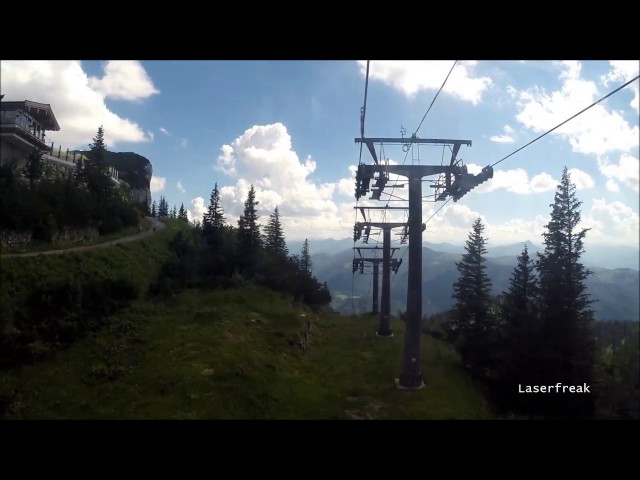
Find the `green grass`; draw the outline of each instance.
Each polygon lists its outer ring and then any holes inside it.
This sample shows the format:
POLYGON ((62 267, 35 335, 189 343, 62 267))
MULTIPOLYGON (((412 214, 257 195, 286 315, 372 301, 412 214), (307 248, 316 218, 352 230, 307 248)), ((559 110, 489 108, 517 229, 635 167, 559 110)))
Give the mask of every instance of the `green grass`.
POLYGON ((249 284, 235 289, 210 291, 189 290, 158 304, 143 298, 113 318, 110 327, 58 354, 54 359, 9 373, 4 380, 4 388, 18 392, 7 418, 32 419, 340 419, 362 418, 383 419, 472 419, 493 418, 482 395, 461 369, 458 357, 450 345, 423 335, 423 374, 427 387, 417 391, 403 391, 396 388, 394 380, 399 374, 402 353, 403 331, 401 322, 393 321, 394 338, 376 338, 377 319, 373 317, 348 317, 315 313, 292 303, 289 298, 249 284), (304 352, 298 347, 300 336, 311 323, 310 345, 304 352))
MULTIPOLYGON (((119 231, 108 235, 100 235, 92 239, 75 242, 67 241, 61 241, 54 243, 35 242, 30 244, 12 247, 4 247, 1 254, 14 254, 38 252, 53 250, 61 250, 69 248, 88 246, 108 242, 139 233, 139 227, 126 227, 119 231)), ((144 218, 140 220, 143 230, 147 230, 152 227, 152 223, 148 219, 144 218)))
MULTIPOLYGON (((0 258, 0 294, 4 294, 7 301, 20 302, 33 287, 51 282, 72 279, 81 281, 126 276, 131 279, 145 291, 149 283, 155 279, 162 263, 168 255, 168 242, 179 229, 186 228, 184 222, 168 221, 166 229, 141 240, 117 245, 112 247, 81 252, 68 252, 57 255, 46 255, 31 257, 0 258)), ((6 308, 3 304, 0 308, 6 308)))

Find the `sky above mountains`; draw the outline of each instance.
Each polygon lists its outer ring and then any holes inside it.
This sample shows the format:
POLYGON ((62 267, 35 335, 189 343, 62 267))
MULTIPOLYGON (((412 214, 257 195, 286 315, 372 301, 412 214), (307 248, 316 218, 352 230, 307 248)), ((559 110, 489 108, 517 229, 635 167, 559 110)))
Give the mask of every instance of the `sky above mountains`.
MULTIPOLYGON (((0 65, 4 100, 30 100, 51 104, 62 130, 49 136, 64 148, 86 149, 101 124, 110 150, 137 152, 153 162, 152 193, 157 200, 163 194, 171 205, 184 203, 193 219, 201 217, 214 184, 218 183, 228 221, 236 222, 251 182, 255 185, 262 221, 279 205, 287 239, 350 237, 355 219, 354 174, 360 152, 353 139, 360 135, 360 109, 363 105, 366 61, 3 61, 0 65)), ((442 203, 424 203, 423 216, 428 222, 423 240, 463 244, 477 216, 484 220, 490 246, 529 240, 539 243, 564 165, 568 167, 582 205, 583 226, 590 229, 585 244, 639 245, 639 81, 635 82, 547 136, 496 166, 494 178, 432 216, 442 203)), ((472 147, 462 147, 459 155, 473 174, 563 121, 638 74, 639 61, 458 61, 444 88, 417 133, 420 138, 471 139, 472 147)), ((366 136, 397 137, 414 133, 454 61, 375 61, 371 61, 365 128, 366 136)), ((381 154, 392 163, 413 162, 437 164, 450 158, 442 147, 425 147, 405 154, 400 147, 387 147, 381 154)), ((360 200, 360 205, 382 205, 372 200, 360 200)), ((372 163, 366 148, 362 155, 363 162, 372 163)), ((394 193, 403 199, 407 192, 398 188, 394 193)), ((424 194, 432 193, 425 182, 424 194)))

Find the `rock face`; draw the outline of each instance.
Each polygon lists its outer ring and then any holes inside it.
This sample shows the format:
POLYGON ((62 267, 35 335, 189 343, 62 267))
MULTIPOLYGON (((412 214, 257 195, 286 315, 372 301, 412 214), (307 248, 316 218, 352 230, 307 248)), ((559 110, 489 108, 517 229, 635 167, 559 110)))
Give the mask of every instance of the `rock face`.
MULTIPOLYGON (((131 152, 115 152, 107 151, 105 161, 110 165, 116 168, 119 173, 119 179, 125 182, 130 186, 132 194, 136 202, 144 205, 150 209, 151 205, 151 200, 150 183, 153 171, 151 163, 148 159, 138 154, 131 152)), ((86 154, 89 152, 82 152, 86 154)))

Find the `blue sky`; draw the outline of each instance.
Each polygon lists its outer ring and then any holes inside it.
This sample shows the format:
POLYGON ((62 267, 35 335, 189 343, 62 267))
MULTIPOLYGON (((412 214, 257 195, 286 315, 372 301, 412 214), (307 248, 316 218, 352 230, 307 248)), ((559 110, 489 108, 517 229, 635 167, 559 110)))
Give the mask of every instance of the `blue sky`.
MULTIPOLYGON (((215 182, 222 188, 223 206, 231 222, 238 218, 250 182, 256 186, 262 220, 279 204, 287 238, 350 238, 354 219, 353 168, 358 162, 359 150, 353 139, 360 134, 360 108, 363 103, 366 61, 2 61, 2 92, 7 100, 28 99, 50 104, 62 129, 50 137, 65 148, 86 148, 102 123, 110 150, 136 152, 148 158, 154 167, 153 198, 164 195, 172 205, 184 203, 193 218, 201 216, 215 182)), ((591 228, 586 243, 638 246, 639 224, 638 81, 497 166, 494 178, 455 203, 450 201, 428 224, 424 240, 463 244, 476 216, 483 217, 491 246, 529 240, 539 244, 563 165, 570 169, 582 204, 583 226, 591 228)), ((459 155, 472 172, 505 156, 638 74, 639 62, 577 61, 459 61, 417 135, 423 138, 471 139, 472 147, 463 147, 459 155)), ((454 61, 371 61, 365 135, 399 137, 401 126, 413 133, 454 61)), ((419 162, 438 165, 443 157, 441 146, 420 149, 419 162)), ((391 162, 402 162, 404 155, 398 146, 384 149, 391 162)), ((424 220, 442 204, 424 203, 424 220)), ((370 155, 363 151, 363 162, 371 163, 370 155)))

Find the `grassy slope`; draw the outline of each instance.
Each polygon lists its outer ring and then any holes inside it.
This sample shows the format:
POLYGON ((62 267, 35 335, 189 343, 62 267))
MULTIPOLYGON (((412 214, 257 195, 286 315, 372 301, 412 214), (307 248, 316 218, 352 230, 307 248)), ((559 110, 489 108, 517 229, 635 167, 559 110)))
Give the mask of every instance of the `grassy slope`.
POLYGON ((128 277, 145 290, 150 282, 156 278, 159 267, 168 254, 167 246, 171 237, 179 228, 188 228, 177 221, 169 221, 168 228, 142 240, 118 245, 110 248, 81 252, 70 252, 57 255, 45 255, 33 257, 0 258, 0 298, 8 302, 21 300, 28 291, 35 286, 54 281, 61 281, 67 279, 87 280, 92 279, 128 277))
POLYGON ((213 291, 187 291, 162 304, 140 299, 133 307, 114 318, 110 328, 59 354, 56 359, 11 373, 8 381, 20 391, 9 418, 85 418, 238 419, 290 418, 303 419, 363 418, 415 418, 436 419, 459 418, 492 418, 483 397, 460 369, 458 358, 449 345, 424 336, 423 365, 427 388, 419 391, 398 391, 393 381, 399 372, 402 349, 402 325, 394 322, 395 338, 383 339, 375 337, 376 319, 315 314, 294 305, 285 297, 247 284, 243 288, 213 291), (303 353, 296 344, 309 319, 312 325, 311 347, 303 353))
MULTIPOLYGON (((139 233, 139 227, 127 227, 115 233, 106 235, 100 235, 90 240, 86 240, 75 242, 65 241, 61 241, 54 243, 46 243, 38 242, 27 245, 23 245, 15 247, 7 247, 2 249, 1 254, 12 254, 38 252, 53 250, 60 250, 83 246, 88 246, 107 242, 139 233)), ((145 231, 153 226, 151 222, 146 218, 141 218, 140 224, 145 231)))

